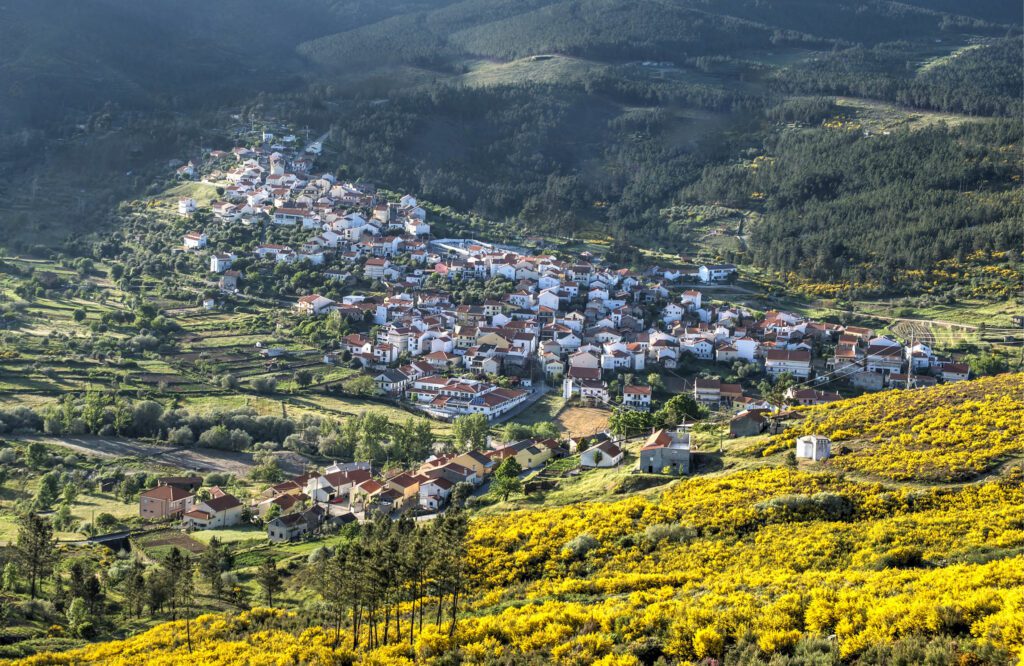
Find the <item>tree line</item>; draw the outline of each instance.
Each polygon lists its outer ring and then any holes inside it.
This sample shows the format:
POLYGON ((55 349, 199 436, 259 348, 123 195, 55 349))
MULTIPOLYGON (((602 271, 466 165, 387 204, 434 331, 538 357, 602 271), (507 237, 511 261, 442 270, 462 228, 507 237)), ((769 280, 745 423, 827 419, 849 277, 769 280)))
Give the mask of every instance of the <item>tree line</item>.
POLYGON ((310 565, 299 574, 303 584, 320 596, 324 613, 335 630, 334 646, 341 644, 343 628, 350 632, 352 649, 363 647, 370 649, 408 638, 411 643, 427 623, 443 629, 449 636, 455 634, 464 594, 471 582, 471 573, 466 566, 466 538, 468 526, 466 516, 457 508, 438 517, 428 524, 419 524, 406 515, 395 522, 385 517, 361 526, 358 536, 331 549, 322 548, 312 554, 310 565))

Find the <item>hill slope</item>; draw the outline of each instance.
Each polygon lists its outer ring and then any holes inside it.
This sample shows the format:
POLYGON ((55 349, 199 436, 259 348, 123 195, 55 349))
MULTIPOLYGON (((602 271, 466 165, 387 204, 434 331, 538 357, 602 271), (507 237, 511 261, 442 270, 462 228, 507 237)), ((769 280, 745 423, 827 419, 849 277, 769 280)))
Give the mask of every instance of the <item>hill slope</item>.
POLYGON ((840 443, 851 445, 854 449, 850 454, 833 458, 829 465, 844 470, 865 472, 887 479, 929 482, 960 481, 973 478, 1011 459, 1021 460, 1024 455, 1024 374, 1006 374, 972 381, 947 384, 929 390, 895 391, 865 395, 855 399, 806 409, 806 419, 776 438, 770 450, 788 447, 795 437, 808 434, 823 434, 840 443))
MULTIPOLYGON (((1004 664, 1024 657, 1024 489, 1019 468, 1008 469, 1001 478, 962 487, 894 488, 846 479, 833 473, 766 468, 679 481, 659 496, 509 514, 471 521, 467 560, 471 591, 454 635, 429 623, 418 634, 364 653, 334 646, 333 630, 321 629, 308 613, 258 610, 235 617, 203 616, 192 629, 196 652, 188 655, 182 623, 163 625, 129 640, 29 658, 25 664, 63 664, 105 660, 123 664, 216 662, 264 664, 294 662, 382 664, 457 663, 638 665, 719 658, 732 663, 819 664, 957 663, 1004 664)), ((893 394, 891 405, 905 407, 907 420, 940 415, 955 398, 945 388, 893 394)), ((974 383, 971 392, 1019 395, 1020 375, 999 378, 1000 383, 974 383)), ((859 416, 863 406, 854 400, 831 407, 835 419, 847 409, 859 416)), ((981 420, 979 438, 994 427, 981 420)))
POLYGON ((1013 194, 1019 124, 999 125, 1001 137, 970 130, 928 133, 916 151, 905 137, 837 139, 819 125, 840 112, 812 95, 862 95, 919 109, 970 114, 964 121, 1020 116, 1020 8, 994 2, 807 0, 643 0, 299 0, 295 2, 58 0, 49 12, 26 0, 10 0, 0 23, 0 159, 0 227, 15 252, 62 244, 68 231, 108 224, 110 209, 168 175, 167 163, 228 143, 238 126, 280 119, 332 131, 330 169, 410 191, 437 203, 513 222, 528 233, 593 236, 686 253, 706 248, 693 225, 664 223, 672 204, 712 204, 742 198, 735 207, 766 214, 766 224, 736 231, 733 256, 711 257, 824 279, 865 282, 859 274, 893 267, 868 261, 880 246, 899 268, 921 269, 963 248, 1004 251, 1020 245, 1013 194), (729 171, 764 147, 779 147, 780 160, 824 153, 838 166, 820 179, 801 172, 760 190, 729 171), (879 171, 869 157, 897 152, 943 167, 937 179, 879 171), (798 145, 781 146, 786 122, 802 123, 810 136, 798 145), (975 159, 978 141, 1007 152, 975 159), (885 238, 874 234, 878 219, 897 221, 885 238), (866 192, 860 173, 881 177, 883 185, 866 192), (710 180, 722 174, 734 187, 725 193, 710 180), (850 243, 834 234, 851 227, 850 243))

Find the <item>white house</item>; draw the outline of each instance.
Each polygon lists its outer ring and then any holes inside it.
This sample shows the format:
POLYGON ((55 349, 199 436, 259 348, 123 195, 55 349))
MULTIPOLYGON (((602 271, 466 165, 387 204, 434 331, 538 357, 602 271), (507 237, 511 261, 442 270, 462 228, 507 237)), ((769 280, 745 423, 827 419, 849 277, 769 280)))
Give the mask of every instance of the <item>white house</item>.
POLYGON ((240 522, 243 509, 243 505, 238 499, 215 486, 211 490, 211 499, 198 503, 190 510, 185 512, 183 516, 183 523, 186 528, 193 529, 208 529, 234 526, 240 522))
POLYGON ((758 347, 758 342, 752 338, 748 337, 741 337, 743 338, 734 339, 731 344, 737 351, 738 357, 750 363, 754 362, 758 347))
POLYGON ((537 297, 537 302, 539 306, 550 308, 551 310, 558 311, 560 303, 559 293, 558 293, 557 289, 544 289, 537 297))
POLYGON ((312 217, 311 212, 305 209, 281 207, 274 211, 273 223, 280 225, 296 225, 300 224, 305 228, 315 228, 318 226, 316 220, 312 217))
POLYGON ((438 477, 425 482, 421 482, 419 486, 419 503, 422 508, 430 510, 436 510, 443 507, 451 493, 455 484, 446 478, 442 477, 438 477))
POLYGON ((688 352, 697 358, 703 360, 712 360, 714 356, 714 345, 708 340, 703 338, 698 340, 683 342, 681 346, 682 351, 688 352))
POLYGON ((230 268, 233 262, 237 258, 234 254, 228 253, 213 253, 210 258, 210 271, 216 273, 222 273, 230 268))
POLYGON ((808 378, 810 371, 811 357, 810 352, 803 350, 787 350, 771 349, 766 353, 765 364, 765 371, 773 378, 785 373, 790 373, 796 378, 804 379, 808 378))
POLYGON ((702 297, 702 292, 695 290, 688 290, 683 292, 681 302, 684 306, 688 306, 695 310, 701 309, 702 297))
POLYGON ((624 456, 623 452, 617 445, 610 441, 605 441, 586 450, 580 454, 580 466, 586 468, 609 467, 613 467, 619 464, 622 460, 624 456))
POLYGON ((183 240, 185 248, 190 249, 198 249, 205 248, 207 244, 208 238, 204 232, 194 231, 185 234, 183 240))
POLYGON ((430 225, 424 221, 412 217, 405 219, 404 230, 406 234, 418 236, 429 235, 431 231, 430 225))
POLYGON ((684 309, 680 304, 670 303, 662 310, 662 320, 667 324, 681 320, 684 313, 684 309))
POLYGON ((732 264, 707 264, 699 267, 698 274, 700 280, 705 283, 724 281, 732 275, 737 274, 737 267, 732 264))
POLYGON ((390 261, 384 258, 369 258, 364 265, 364 274, 369 279, 383 279, 385 272, 391 265, 390 261))
POLYGON ((639 386, 627 385, 623 387, 623 405, 630 409, 646 412, 650 411, 652 395, 652 389, 648 386, 639 386))
POLYGON ((970 369, 968 364, 946 363, 942 367, 942 378, 944 382, 963 381, 969 379, 970 369))
POLYGON ((317 315, 322 314, 330 309, 335 305, 335 301, 317 294, 312 294, 300 297, 296 307, 300 313, 307 315, 317 315))
POLYGON ((197 207, 196 202, 193 198, 186 198, 188 197, 179 199, 178 204, 178 214, 182 216, 187 217, 196 211, 197 207))

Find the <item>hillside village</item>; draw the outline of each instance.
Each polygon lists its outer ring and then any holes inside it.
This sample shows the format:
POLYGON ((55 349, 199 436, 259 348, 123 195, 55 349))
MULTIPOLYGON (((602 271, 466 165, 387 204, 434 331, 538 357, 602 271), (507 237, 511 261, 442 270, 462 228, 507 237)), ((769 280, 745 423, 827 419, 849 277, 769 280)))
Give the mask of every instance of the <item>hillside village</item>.
MULTIPOLYGON (((574 260, 473 239, 432 237, 426 210, 409 194, 390 202, 371 185, 338 182, 330 173, 315 175, 314 163, 322 148, 317 141, 299 149, 294 134, 277 143, 266 133, 261 144, 210 153, 204 179, 223 184, 224 199, 212 202, 213 224, 271 225, 309 229, 309 238, 298 247, 275 244, 256 245, 250 257, 261 262, 305 263, 335 285, 367 280, 382 285, 383 294, 348 293, 337 300, 313 292, 299 297, 293 309, 306 317, 339 317, 357 332, 342 337, 323 356, 323 363, 357 366, 372 377, 379 392, 444 420, 478 412, 493 421, 527 405, 550 386, 567 398, 602 406, 649 411, 653 393, 635 378, 650 371, 673 375, 689 361, 727 368, 749 365, 746 376, 766 375, 772 381, 783 375, 797 381, 786 397, 795 404, 816 404, 838 398, 836 393, 815 388, 836 383, 856 391, 925 386, 968 378, 968 366, 939 356, 923 341, 898 341, 867 328, 816 321, 789 312, 771 311, 758 315, 745 308, 710 299, 700 288, 734 281, 739 273, 734 265, 694 262, 666 269, 655 266, 640 272, 611 265, 585 251, 574 260), (458 303, 452 292, 471 283, 498 285, 503 296, 475 303, 458 303), (609 379, 629 375, 613 394, 609 379)), ((209 247, 206 233, 198 229, 183 236, 185 251, 209 253, 209 267, 223 292, 236 293, 244 276, 232 267, 242 253, 237 247, 209 247)), ((696 399, 710 408, 739 410, 760 403, 740 386, 701 376, 687 380, 696 399)), ((179 214, 191 217, 198 208, 193 198, 178 202, 179 214)), ((179 177, 194 178, 201 168, 190 162, 179 170, 179 177)))
MULTIPOLYGON (((925 386, 968 379, 968 367, 937 355, 922 341, 908 344, 865 327, 824 322, 783 311, 756 313, 709 296, 716 287, 738 279, 735 265, 694 261, 685 265, 639 271, 612 265, 586 251, 573 259, 475 239, 433 237, 425 208, 410 194, 391 200, 371 185, 337 181, 331 174, 314 175, 319 142, 298 148, 296 137, 264 135, 256 146, 212 151, 203 163, 189 162, 177 170, 177 177, 218 184, 224 199, 211 202, 207 217, 192 197, 176 202, 179 216, 259 231, 265 224, 310 232, 299 246, 261 242, 251 250, 210 244, 206 230, 196 229, 182 236, 182 251, 204 255, 224 297, 239 295, 246 277, 235 267, 242 256, 261 265, 303 265, 337 285, 379 284, 383 293, 356 288, 336 299, 312 292, 298 297, 292 310, 302 318, 338 318, 351 332, 338 337, 322 354, 322 364, 355 368, 369 378, 381 398, 446 421, 479 414, 493 425, 515 415, 552 390, 564 400, 611 410, 649 413, 658 407, 653 379, 673 379, 673 392, 687 391, 737 438, 768 431, 784 405, 815 405, 841 399, 833 384, 848 393, 925 386), (730 375, 786 383, 784 396, 771 399, 749 383, 724 381, 730 375), (467 304, 455 294, 473 283, 496 287, 501 296, 467 304)), ((290 541, 334 525, 411 512, 426 514, 443 510, 457 491, 466 496, 484 488, 503 461, 514 460, 516 472, 540 469, 551 461, 577 454, 581 468, 615 467, 623 463, 624 449, 607 431, 584 438, 532 438, 459 453, 438 452, 408 469, 373 469, 369 462, 336 463, 266 487, 257 498, 238 499, 216 486, 199 494, 200 478, 166 478, 140 496, 140 517, 151 520, 179 520, 185 529, 217 529, 263 520, 270 541, 290 541)), ((634 470, 646 473, 690 474, 690 431, 684 426, 643 436, 634 470)), ((828 439, 820 438, 797 449, 798 456, 818 461, 828 456, 828 439)), ((269 358, 281 351, 271 346, 260 351, 269 358)))

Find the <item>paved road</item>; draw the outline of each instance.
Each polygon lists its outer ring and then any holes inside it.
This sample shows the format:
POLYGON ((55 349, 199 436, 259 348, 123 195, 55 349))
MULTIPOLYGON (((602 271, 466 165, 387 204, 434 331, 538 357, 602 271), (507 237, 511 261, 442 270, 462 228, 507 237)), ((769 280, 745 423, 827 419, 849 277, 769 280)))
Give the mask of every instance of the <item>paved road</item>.
POLYGON ((325 140, 329 137, 331 131, 327 131, 320 136, 312 142, 308 143, 303 150, 305 151, 309 151, 309 148, 315 143, 319 143, 322 145, 325 140))
POLYGON ((130 457, 198 472, 227 472, 238 475, 245 475, 254 465, 253 457, 250 453, 198 448, 185 449, 168 447, 145 443, 131 438, 91 436, 71 436, 63 437, 39 436, 25 439, 63 446, 78 453, 108 458, 130 457))

